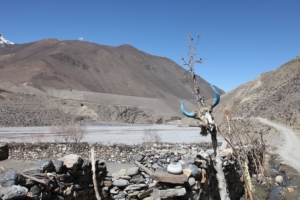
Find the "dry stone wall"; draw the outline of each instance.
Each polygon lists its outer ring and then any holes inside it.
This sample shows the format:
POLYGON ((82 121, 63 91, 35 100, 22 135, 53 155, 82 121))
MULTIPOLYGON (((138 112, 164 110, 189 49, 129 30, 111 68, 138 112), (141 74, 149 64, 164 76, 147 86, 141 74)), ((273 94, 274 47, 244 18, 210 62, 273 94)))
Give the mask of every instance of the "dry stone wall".
MULTIPOLYGON (((144 200, 164 199, 173 200, 180 199, 184 200, 203 199, 220 199, 218 189, 218 183, 216 178, 215 161, 215 156, 212 150, 206 149, 212 144, 166 144, 146 146, 108 145, 93 144, 96 151, 96 160, 95 164, 97 185, 101 198, 107 200, 112 199, 133 200, 146 199, 144 200), (133 167, 108 174, 109 169, 106 168, 106 161, 120 163, 125 162, 134 163, 137 167, 133 167), (174 172, 174 165, 178 171, 174 172)), ((92 179, 92 164, 88 158, 90 145, 86 143, 78 144, 53 144, 49 143, 41 144, 20 144, 14 143, 8 145, 10 152, 10 158, 29 159, 38 159, 36 167, 19 173, 13 170, 8 170, 0 180, 0 199, 58 199, 65 200, 77 199, 90 200, 95 199, 94 183, 92 179)), ((221 158, 231 200, 232 199, 240 199, 244 194, 244 185, 241 179, 241 173, 236 158, 231 151, 221 151, 221 158)), ((249 165, 249 170, 252 175, 254 167, 249 165)))
POLYGON ((211 148, 211 143, 191 144, 186 145, 182 144, 164 143, 159 145, 153 144, 151 147, 146 145, 128 145, 122 144, 104 145, 100 143, 95 143, 91 144, 87 143, 10 143, 6 145, 9 150, 9 159, 20 160, 28 160, 35 161, 45 159, 57 159, 69 154, 76 154, 84 158, 89 158, 91 146, 92 144, 95 148, 95 158, 101 159, 107 162, 120 163, 134 163, 134 155, 140 152, 144 152, 150 148, 154 148, 158 150, 179 149, 187 149, 187 152, 191 151, 195 148, 199 148, 206 149, 211 148))

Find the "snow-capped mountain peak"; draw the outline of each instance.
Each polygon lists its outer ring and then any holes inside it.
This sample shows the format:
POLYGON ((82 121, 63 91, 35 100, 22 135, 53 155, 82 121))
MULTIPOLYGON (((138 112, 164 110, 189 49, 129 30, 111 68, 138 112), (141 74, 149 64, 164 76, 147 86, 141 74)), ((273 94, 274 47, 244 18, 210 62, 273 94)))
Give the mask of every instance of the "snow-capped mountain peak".
POLYGON ((0 35, 0 48, 3 47, 10 46, 8 45, 12 45, 15 44, 11 42, 4 38, 3 34, 1 32, 0 35))

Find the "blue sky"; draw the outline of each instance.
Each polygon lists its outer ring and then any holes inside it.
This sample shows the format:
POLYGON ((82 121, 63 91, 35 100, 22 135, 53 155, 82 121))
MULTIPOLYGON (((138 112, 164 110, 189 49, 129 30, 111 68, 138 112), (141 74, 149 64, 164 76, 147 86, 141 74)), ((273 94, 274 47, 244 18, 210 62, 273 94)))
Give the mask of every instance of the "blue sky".
POLYGON ((189 31, 194 38, 200 35, 201 39, 197 47, 197 57, 206 59, 203 64, 195 65, 196 73, 207 81, 221 88, 227 92, 255 78, 262 73, 273 70, 300 54, 300 0, 294 0, 194 0, 111 0, 107 1, 95 0, 86 1, 70 0, 2 0, 0 16, 1 21, 0 32, 4 34, 5 38, 14 43, 26 43, 48 38, 57 38, 61 40, 76 40, 82 37, 85 41, 114 46, 125 44, 129 44, 147 53, 167 57, 183 67, 180 54, 188 59, 187 35, 189 31))

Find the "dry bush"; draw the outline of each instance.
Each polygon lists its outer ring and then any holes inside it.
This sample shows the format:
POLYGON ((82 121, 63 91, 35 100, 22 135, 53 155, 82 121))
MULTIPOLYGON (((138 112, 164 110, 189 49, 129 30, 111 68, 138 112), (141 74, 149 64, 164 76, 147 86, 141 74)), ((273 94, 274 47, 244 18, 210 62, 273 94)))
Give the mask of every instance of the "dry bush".
POLYGON ((62 141, 67 143, 68 142, 71 140, 72 140, 77 143, 78 142, 79 142, 83 139, 87 132, 85 126, 83 126, 79 124, 75 124, 71 125, 62 124, 58 126, 52 126, 51 129, 52 137, 55 142, 60 142, 62 141))
POLYGON ((154 144, 152 143, 157 143, 155 144, 161 143, 161 138, 158 134, 158 133, 157 129, 145 129, 143 133, 143 144, 147 146, 148 147, 152 145, 154 144))
POLYGON ((65 141, 63 142, 68 142, 70 138, 70 137, 67 133, 68 127, 69 126, 65 124, 61 124, 57 126, 52 126, 51 129, 51 134, 54 141, 54 142, 58 143, 57 142, 65 141))
POLYGON ((252 174, 260 174, 259 179, 256 180, 261 184, 263 176, 270 176, 267 168, 266 161, 266 151, 265 144, 263 138, 263 133, 262 129, 258 134, 250 134, 254 127, 248 122, 244 120, 231 120, 230 118, 228 110, 225 105, 223 112, 223 125, 227 124, 228 128, 226 132, 226 130, 221 131, 218 125, 218 131, 230 146, 233 151, 235 156, 237 159, 239 167, 238 167, 241 172, 247 193, 250 199, 253 199, 252 192, 252 183, 250 178, 252 174), (245 144, 248 143, 248 145, 245 144))
POLYGON ((37 133, 31 133, 30 136, 30 141, 33 142, 41 143, 42 141, 45 137, 45 133, 39 132, 37 133))
POLYGON ((70 137, 70 139, 74 140, 76 143, 81 141, 83 139, 87 132, 86 129, 86 127, 79 124, 74 124, 76 125, 69 126, 68 132, 67 132, 70 137))

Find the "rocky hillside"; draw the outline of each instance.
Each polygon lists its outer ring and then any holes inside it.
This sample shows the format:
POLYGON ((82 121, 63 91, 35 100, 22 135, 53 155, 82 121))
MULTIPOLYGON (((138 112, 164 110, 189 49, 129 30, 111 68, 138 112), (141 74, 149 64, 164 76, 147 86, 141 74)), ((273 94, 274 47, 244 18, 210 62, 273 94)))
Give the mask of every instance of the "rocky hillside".
MULTIPOLYGON (((0 90, 0 126, 46 126, 57 125, 63 123, 81 123, 104 122, 110 122, 136 124, 165 124, 171 121, 177 120, 181 118, 174 114, 162 113, 150 108, 151 105, 143 107, 135 105, 126 105, 112 104, 117 98, 112 98, 111 103, 108 103, 109 100, 100 102, 94 102, 83 100, 75 100, 63 98, 56 98, 52 96, 48 96, 47 93, 39 93, 37 96, 34 92, 30 94, 26 87, 19 88, 15 86, 14 90, 18 91, 25 90, 21 92, 12 92, 8 90, 0 90)), ((140 99, 155 105, 153 107, 157 107, 164 106, 164 102, 158 101, 156 102, 152 99, 142 98, 140 99), (155 103, 160 105, 156 106, 155 103)), ((132 100, 133 103, 137 102, 132 98, 127 99, 125 98, 124 102, 132 100)), ((168 112, 167 105, 165 107, 162 111, 168 112)))
MULTIPOLYGON (((111 121, 125 123, 166 123, 171 120, 178 119, 181 115, 179 107, 183 98, 188 101, 187 108, 193 108, 196 101, 193 92, 193 84, 189 72, 167 58, 151 55, 141 51, 129 45, 123 45, 116 47, 102 45, 81 41, 60 41, 56 39, 47 39, 26 44, 16 44, 0 49, 0 126, 12 126, 49 125, 61 122, 78 122, 87 123, 97 121, 111 121)), ((201 92, 207 100, 213 97, 213 92, 207 82, 201 78, 197 76, 201 92)), ((218 89, 221 94, 225 92, 218 89)))
MULTIPOLYGON (((115 47, 102 45, 81 41, 61 41, 54 39, 48 39, 40 41, 26 44, 9 46, 5 48, 0 49, 0 79, 18 84, 31 83, 39 86, 52 87, 58 89, 71 89, 85 91, 132 96, 166 99, 179 98, 194 99, 192 92, 192 81, 189 79, 188 72, 174 62, 167 58, 151 55, 141 51, 129 45, 123 45, 115 47)), ((198 82, 200 83, 203 95, 207 98, 212 98, 213 94, 207 82, 198 76, 198 82)))
POLYGON ((300 129, 300 55, 275 70, 262 74, 254 80, 242 85, 235 89, 221 96, 221 103, 215 108, 215 113, 221 113, 225 105, 226 105, 230 112, 231 118, 250 117, 260 116, 265 118, 291 126, 296 129, 300 129))

